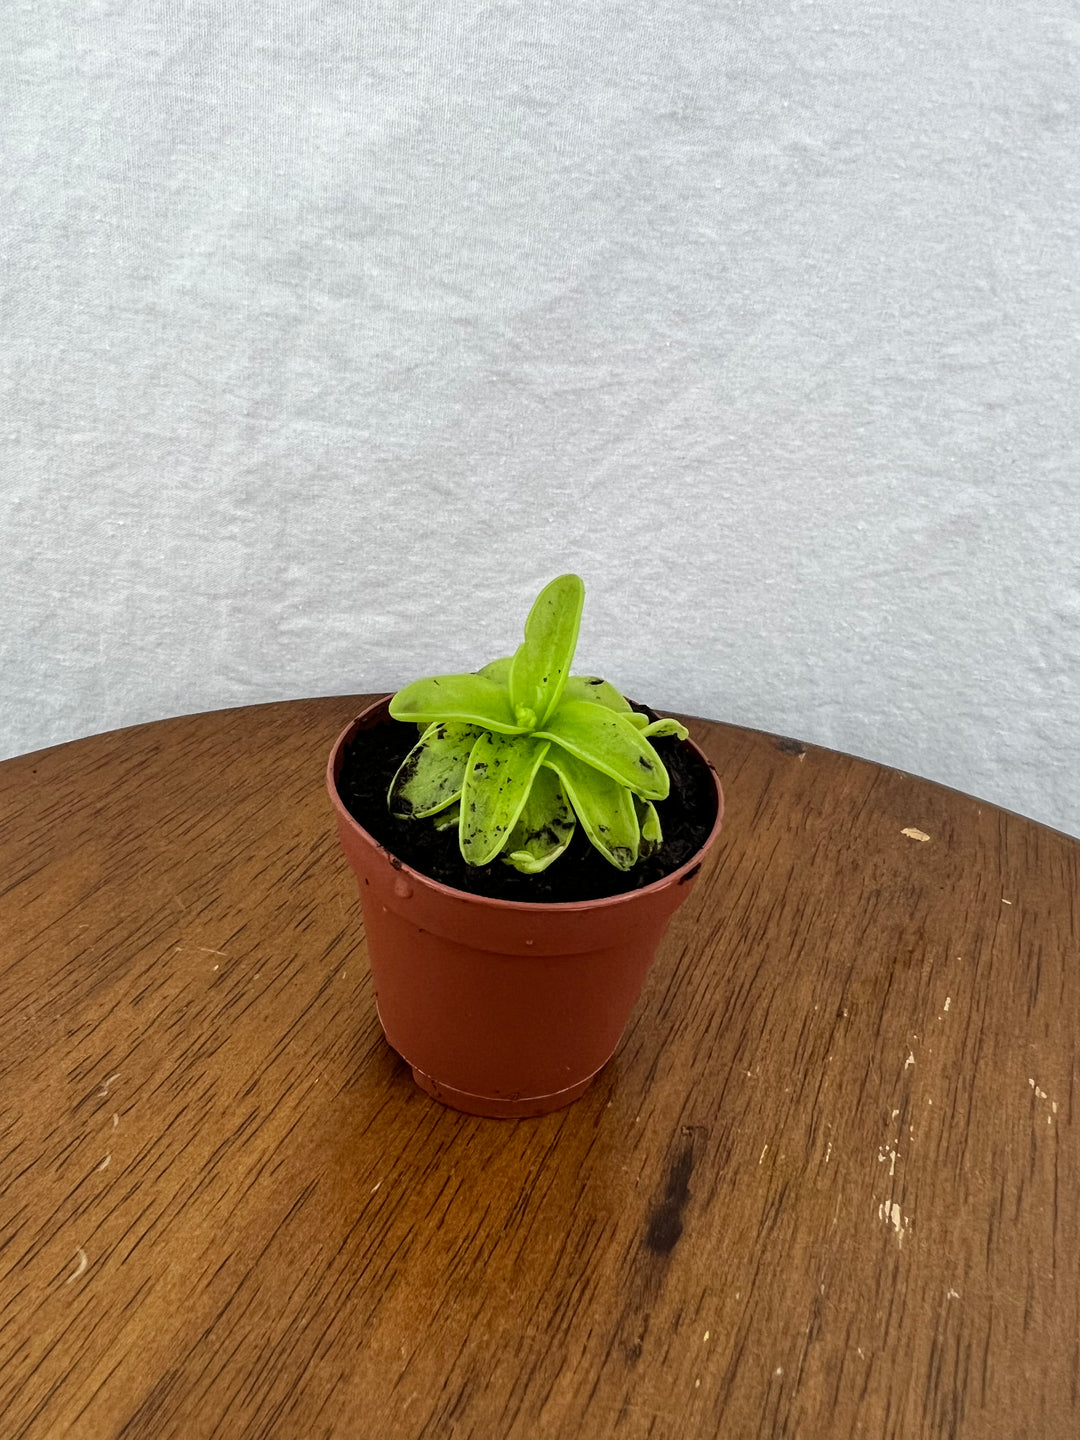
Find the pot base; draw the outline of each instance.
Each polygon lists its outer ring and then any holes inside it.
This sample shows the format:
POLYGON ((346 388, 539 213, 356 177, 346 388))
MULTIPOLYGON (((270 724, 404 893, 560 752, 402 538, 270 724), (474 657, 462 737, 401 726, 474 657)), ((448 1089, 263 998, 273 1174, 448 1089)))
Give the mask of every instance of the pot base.
POLYGON ((511 1119, 539 1117, 569 1105, 581 1096, 595 1078, 599 1071, 567 1089, 540 1096, 502 1098, 471 1094, 440 1083, 415 1067, 411 1067, 413 1077, 418 1086, 436 1101, 462 1112, 487 1118, 502 1118, 511 1119))

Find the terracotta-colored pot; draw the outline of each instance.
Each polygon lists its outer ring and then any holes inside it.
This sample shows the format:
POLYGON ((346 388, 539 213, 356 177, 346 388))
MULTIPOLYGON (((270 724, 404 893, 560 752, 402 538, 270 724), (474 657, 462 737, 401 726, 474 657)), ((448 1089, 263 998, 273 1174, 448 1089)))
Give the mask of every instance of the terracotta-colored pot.
POLYGON ((382 847, 346 810, 336 788, 344 750, 358 733, 386 721, 389 696, 368 708, 340 734, 331 755, 326 776, 343 850, 357 877, 380 1022, 390 1045, 410 1064, 416 1082, 435 1099, 464 1112, 496 1118, 544 1115, 577 1099, 616 1050, 670 917, 689 894, 703 858, 720 833, 724 799, 714 769, 698 749, 716 792, 716 819, 702 848, 674 873, 645 887, 607 898, 571 903, 524 903, 477 896, 445 886, 408 867, 382 847))

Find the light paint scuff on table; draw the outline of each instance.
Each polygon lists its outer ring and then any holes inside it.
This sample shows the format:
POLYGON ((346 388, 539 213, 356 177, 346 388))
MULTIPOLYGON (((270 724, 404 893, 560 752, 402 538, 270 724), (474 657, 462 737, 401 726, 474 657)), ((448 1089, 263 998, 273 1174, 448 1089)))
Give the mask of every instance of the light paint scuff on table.
POLYGON ((891 1224, 896 1233, 901 1246, 905 1235, 910 1227, 910 1216, 902 1216, 900 1204, 890 1199, 881 1203, 878 1210, 879 1218, 887 1224, 891 1224))
MULTIPOLYGON (((1033 1078, 1029 1077, 1028 1084, 1033 1090, 1036 1098, 1040 1100, 1049 1100, 1048 1094, 1038 1086, 1033 1078)), ((1049 1101, 1052 1112, 1055 1116, 1058 1112, 1058 1103, 1053 1100, 1049 1101)))

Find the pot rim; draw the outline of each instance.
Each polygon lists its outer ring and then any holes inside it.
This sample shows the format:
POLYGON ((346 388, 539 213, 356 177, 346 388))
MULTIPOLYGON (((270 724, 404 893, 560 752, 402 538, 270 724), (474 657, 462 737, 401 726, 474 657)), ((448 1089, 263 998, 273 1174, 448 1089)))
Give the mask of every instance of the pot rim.
POLYGON ((326 785, 340 822, 363 835, 375 849, 387 856, 394 867, 439 894, 498 910, 542 914, 570 914, 625 904, 629 900, 678 886, 696 874, 721 831, 725 806, 724 793, 715 767, 696 743, 688 738, 684 743, 692 747, 710 775, 716 798, 716 815, 709 833, 699 848, 677 869, 646 886, 612 895, 577 901, 531 901, 507 900, 466 891, 445 884, 414 868, 391 852, 358 822, 345 806, 338 792, 336 774, 344 747, 361 723, 376 710, 387 707, 394 692, 388 692, 364 709, 343 728, 331 751, 326 770, 326 785))

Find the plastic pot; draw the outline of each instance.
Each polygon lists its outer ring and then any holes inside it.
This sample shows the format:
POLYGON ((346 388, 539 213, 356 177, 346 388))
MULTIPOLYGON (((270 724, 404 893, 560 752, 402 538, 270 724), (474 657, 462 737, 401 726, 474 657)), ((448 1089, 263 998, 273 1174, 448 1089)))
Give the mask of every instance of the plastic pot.
POLYGON ((342 848, 357 878, 379 1017, 386 1039, 411 1067, 415 1081, 436 1100, 467 1113, 502 1118, 538 1116, 567 1105, 580 1096, 617 1048, 669 920, 690 892, 703 859, 721 831, 723 794, 712 764, 696 749, 716 794, 716 819, 702 848, 679 869, 646 887, 611 897, 573 903, 522 903, 474 895, 445 886, 410 868, 386 850, 348 813, 336 789, 343 753, 358 733, 386 721, 389 696, 369 707, 343 730, 333 749, 326 773, 342 848))

